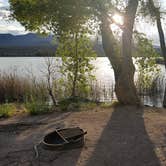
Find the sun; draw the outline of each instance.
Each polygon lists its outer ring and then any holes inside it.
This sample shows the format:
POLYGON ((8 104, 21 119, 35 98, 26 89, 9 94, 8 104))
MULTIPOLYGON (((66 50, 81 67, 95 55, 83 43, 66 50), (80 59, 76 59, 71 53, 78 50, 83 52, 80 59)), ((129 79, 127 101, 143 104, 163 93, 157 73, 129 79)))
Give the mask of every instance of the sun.
POLYGON ((115 24, 118 24, 123 25, 124 21, 122 16, 118 14, 114 14, 112 17, 113 20, 115 24))

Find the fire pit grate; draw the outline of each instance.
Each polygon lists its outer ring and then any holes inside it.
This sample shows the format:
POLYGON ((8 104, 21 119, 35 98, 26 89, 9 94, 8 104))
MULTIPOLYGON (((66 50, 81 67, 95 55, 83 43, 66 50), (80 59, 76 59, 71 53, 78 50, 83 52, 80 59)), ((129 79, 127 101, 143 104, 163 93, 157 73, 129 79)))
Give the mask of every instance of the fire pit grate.
POLYGON ((86 132, 84 132, 81 128, 77 127, 73 128, 71 128, 59 129, 54 131, 50 133, 45 136, 42 142, 42 146, 44 149, 51 150, 61 150, 68 149, 79 148, 83 146, 84 144, 84 135, 88 133, 86 132))

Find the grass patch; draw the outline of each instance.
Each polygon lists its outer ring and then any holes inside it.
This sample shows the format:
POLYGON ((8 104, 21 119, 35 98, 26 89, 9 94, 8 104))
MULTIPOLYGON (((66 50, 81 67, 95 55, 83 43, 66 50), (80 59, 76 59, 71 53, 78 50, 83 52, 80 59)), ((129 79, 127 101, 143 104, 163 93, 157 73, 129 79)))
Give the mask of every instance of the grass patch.
POLYGON ((59 106, 60 110, 65 111, 86 111, 92 109, 94 109, 97 105, 97 103, 89 100, 85 98, 75 97, 76 98, 71 97, 66 99, 65 99, 59 102, 59 106))
POLYGON ((27 112, 31 114, 32 115, 36 115, 45 114, 51 112, 52 109, 50 108, 52 107, 48 106, 50 105, 44 102, 40 102, 36 101, 34 102, 30 102, 25 104, 25 106, 27 110, 27 112))
POLYGON ((70 97, 70 98, 65 99, 59 102, 59 107, 61 111, 88 111, 96 109, 100 110, 101 109, 108 109, 117 105, 119 105, 119 104, 116 100, 112 102, 97 102, 89 100, 85 98, 81 98, 77 97, 73 98, 70 97))
POLYGON ((109 108, 113 106, 114 105, 114 101, 113 103, 111 102, 102 102, 102 104, 101 102, 99 106, 102 108, 109 108))
POLYGON ((64 111, 68 111, 70 106, 71 108, 69 109, 74 109, 72 108, 77 109, 79 109, 79 100, 80 99, 71 97, 63 100, 62 100, 58 103, 59 105, 60 110, 64 111))
POLYGON ((0 117, 5 117, 5 118, 13 116, 16 112, 17 109, 16 108, 14 104, 4 104, 0 105, 0 117))

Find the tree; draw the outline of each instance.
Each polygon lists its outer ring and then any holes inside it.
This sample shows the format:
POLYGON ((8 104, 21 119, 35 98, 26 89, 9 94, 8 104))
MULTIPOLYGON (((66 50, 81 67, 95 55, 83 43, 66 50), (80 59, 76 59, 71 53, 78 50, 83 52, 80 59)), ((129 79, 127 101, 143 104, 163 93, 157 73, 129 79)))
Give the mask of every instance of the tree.
POLYGON ((147 90, 152 91, 150 92, 154 91, 154 79, 155 81, 158 77, 160 72, 160 69, 156 63, 156 58, 160 56, 153 47, 152 40, 149 40, 146 36, 146 35, 137 31, 135 31, 134 34, 134 42, 135 48, 134 46, 133 52, 136 62, 138 69, 138 73, 137 83, 137 88, 139 92, 140 93, 141 93, 147 90))
POLYGON ((94 68, 90 61, 96 57, 96 53, 92 50, 92 45, 90 41, 86 35, 81 33, 75 32, 71 33, 63 36, 61 36, 58 48, 56 54, 57 56, 62 57, 62 61, 61 72, 67 79, 69 87, 70 90, 71 88, 71 97, 75 97, 77 96, 81 97, 78 92, 83 89, 83 92, 85 92, 88 86, 88 82, 90 78, 94 78, 95 77, 92 75, 92 71, 94 68))
MULTIPOLYGON (((123 61, 122 68, 122 73, 119 78, 119 83, 121 80, 121 84, 120 86, 125 83, 125 87, 123 86, 124 89, 119 92, 120 93, 125 93, 126 95, 125 97, 129 99, 128 100, 127 103, 131 103, 131 99, 133 103, 137 104, 139 103, 139 99, 137 95, 136 89, 134 83, 134 78, 135 68, 132 61, 132 40, 133 28, 136 14, 138 6, 138 0, 129 0, 128 5, 126 8, 126 11, 124 19, 124 28, 122 38, 122 63, 123 61), (126 78, 127 76, 127 80, 126 78)), ((121 100, 125 100, 123 95, 121 100)), ((119 87, 117 88, 118 90, 119 88, 119 87)), ((125 101, 124 102, 125 104, 125 101)))
MULTIPOLYGON (((159 6, 155 6, 155 2, 158 3, 160 2, 153 0, 149 0, 145 2, 144 1, 142 2, 144 14, 145 16, 150 15, 150 16, 154 22, 155 20, 156 22, 156 23, 159 35, 160 41, 160 45, 162 53, 163 59, 164 57, 165 69, 166 67, 166 49, 165 38, 163 29, 162 25, 161 16, 160 8, 159 6)), ((163 104, 164 107, 166 107, 166 88, 165 90, 163 104)))
POLYGON ((56 69, 58 65, 56 64, 55 63, 54 59, 52 58, 47 58, 45 61, 45 70, 41 72, 43 73, 45 78, 46 78, 46 82, 48 94, 50 95, 52 101, 54 106, 57 106, 58 103, 56 98, 55 95, 56 91, 55 93, 55 85, 53 84, 56 84, 55 81, 56 83, 55 79, 56 73, 56 69))
POLYGON ((102 34, 103 46, 106 55, 110 60, 114 70, 116 84, 115 87, 115 91, 118 99, 121 103, 126 104, 138 104, 141 102, 140 101, 137 94, 136 88, 134 84, 134 77, 135 67, 134 67, 131 54, 132 50, 132 39, 133 27, 136 13, 138 5, 138 0, 133 1, 129 0, 128 4, 125 11, 124 17, 124 21, 122 38, 122 53, 120 54, 121 53, 118 54, 116 50, 118 46, 113 34, 112 30, 110 29, 110 25, 109 18, 106 13, 102 12, 101 14, 102 18, 102 34))
POLYGON ((69 1, 63 0, 33 0, 35 1, 27 0, 10 0, 12 15, 16 19, 29 30, 35 30, 41 32, 45 32, 50 31, 59 36, 70 29, 80 29, 85 27, 90 20, 96 21, 100 24, 100 28, 102 37, 103 47, 106 55, 109 59, 113 67, 116 81, 115 90, 117 97, 120 103, 125 104, 139 104, 140 102, 136 90, 134 83, 134 75, 135 69, 133 64, 131 55, 133 26, 138 5, 138 0, 129 0, 126 5, 123 15, 124 15, 124 23, 123 27, 119 25, 122 29, 123 33, 122 38, 122 53, 118 53, 117 50, 118 45, 115 37, 110 27, 112 20, 110 14, 110 12, 112 16, 114 11, 120 11, 111 1, 105 0, 73 0, 69 1))

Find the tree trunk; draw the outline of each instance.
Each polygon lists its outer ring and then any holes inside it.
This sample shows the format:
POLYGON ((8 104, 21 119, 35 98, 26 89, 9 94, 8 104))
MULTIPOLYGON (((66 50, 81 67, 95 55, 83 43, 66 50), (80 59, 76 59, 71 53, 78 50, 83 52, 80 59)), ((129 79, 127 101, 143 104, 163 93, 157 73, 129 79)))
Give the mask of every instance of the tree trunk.
POLYGON ((119 98, 120 101, 125 104, 139 104, 140 102, 139 98, 137 94, 136 88, 134 84, 134 78, 135 68, 132 59, 132 40, 133 28, 135 20, 136 13, 138 5, 138 0, 129 0, 124 19, 124 27, 122 37, 122 71, 117 81, 116 93, 120 95, 117 96, 121 96, 119 98), (125 97, 127 99, 124 99, 124 95, 125 97), (122 94, 123 97, 121 97, 122 94), (122 85, 123 83, 123 87, 122 85))
POLYGON ((52 62, 48 61, 47 68, 48 73, 47 78, 47 85, 48 83, 47 88, 48 92, 51 98, 54 105, 55 107, 57 105, 57 101, 55 97, 53 92, 53 88, 51 78, 52 73, 51 68, 51 63, 52 62))
POLYGON ((49 72, 49 75, 47 79, 48 87, 47 88, 50 96, 55 107, 57 104, 57 102, 53 92, 53 88, 51 84, 51 77, 50 79, 51 76, 49 72))
MULTIPOLYGON (((149 0, 150 7, 151 7, 153 12, 154 12, 156 20, 157 27, 159 35, 160 40, 160 44, 162 55, 164 59, 165 68, 166 70, 166 48, 165 39, 164 32, 162 26, 160 13, 159 8, 156 8, 154 4, 154 1, 153 0, 149 0)), ((164 93, 163 107, 165 107, 166 109, 166 87, 164 93)))
MULTIPOLYGON (((160 39, 160 45, 163 57, 164 57, 165 68, 166 70, 166 50, 165 39, 163 30, 160 18, 160 16, 157 16, 157 21, 156 19, 157 23, 157 26, 160 39)), ((165 107, 166 109, 166 89, 165 87, 164 98, 163 103, 163 107, 165 107)))
POLYGON ((78 59, 78 35, 76 31, 75 40, 75 57, 76 61, 74 66, 75 68, 74 76, 73 81, 72 93, 72 97, 76 97, 76 89, 77 85, 78 73, 78 66, 79 68, 78 64, 79 66, 78 62, 79 64, 78 59))
POLYGON ((57 102, 55 98, 51 89, 47 90, 49 91, 49 94, 53 102, 54 106, 57 106, 57 102))
POLYGON ((103 47, 106 55, 109 59, 112 65, 114 71, 115 79, 115 90, 117 98, 120 103, 125 104, 136 105, 141 103, 137 94, 136 88, 134 84, 134 75, 135 69, 133 63, 131 54, 132 46, 132 38, 133 28, 135 17, 136 12, 138 5, 138 0, 132 1, 134 0, 130 0, 128 6, 126 10, 125 21, 124 25, 125 27, 123 31, 122 40, 122 54, 118 55, 117 51, 117 45, 114 38, 113 34, 110 28, 110 24, 108 20, 107 22, 106 15, 102 20, 102 37, 103 47))

